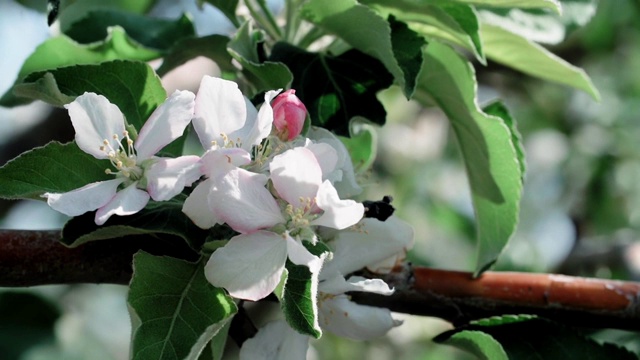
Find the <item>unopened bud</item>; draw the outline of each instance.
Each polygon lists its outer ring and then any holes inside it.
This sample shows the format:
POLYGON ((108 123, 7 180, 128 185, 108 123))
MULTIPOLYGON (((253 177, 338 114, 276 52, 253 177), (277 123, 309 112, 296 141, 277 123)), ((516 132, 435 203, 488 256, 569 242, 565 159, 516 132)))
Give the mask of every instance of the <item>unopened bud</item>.
POLYGON ((290 89, 277 96, 272 103, 274 118, 274 123, 278 136, 284 140, 291 141, 301 133, 304 125, 307 113, 307 110, 305 106, 295 94, 295 90, 290 89))

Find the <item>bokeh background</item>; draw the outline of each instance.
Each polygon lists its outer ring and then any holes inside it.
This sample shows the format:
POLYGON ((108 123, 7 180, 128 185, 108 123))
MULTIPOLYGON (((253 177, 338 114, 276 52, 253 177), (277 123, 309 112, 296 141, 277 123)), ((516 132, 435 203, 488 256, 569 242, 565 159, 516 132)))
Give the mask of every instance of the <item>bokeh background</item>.
MULTIPOLYGON (((526 152, 527 172, 519 228, 495 268, 499 270, 546 272, 640 281, 640 22, 640 1, 634 0, 602 1, 589 25, 574 31, 551 51, 586 70, 603 97, 600 103, 594 102, 587 94, 530 78, 493 63, 485 67, 476 63, 480 103, 498 98, 505 101, 518 123, 526 152)), ((439 110, 406 101, 397 88, 379 94, 389 113, 387 125, 377 130, 378 156, 371 170, 360 176, 365 189, 361 200, 393 196, 397 215, 415 227, 416 243, 408 258, 415 264, 453 270, 472 270, 475 256, 473 211, 464 168, 446 117, 439 110)), ((126 287, 111 285, 68 285, 15 289, 0 289, 0 359, 127 359, 131 331, 126 306, 126 287)), ((451 326, 438 319, 398 315, 406 323, 379 340, 355 343, 326 334, 321 340, 312 342, 311 359, 473 359, 471 355, 430 342, 433 337, 451 326)), ((45 1, 1 0, 0 5, 0 94, 11 86, 24 59, 47 37, 57 34, 60 28, 46 26, 45 1)), ((70 141, 74 134, 65 112, 37 102, 30 105, 11 109, 0 108, 0 165, 24 151, 52 140, 70 141)), ((38 201, 12 202, 0 200, 0 229, 59 229, 66 219, 38 201)), ((154 16, 174 18, 184 11, 192 13, 199 35, 228 34, 233 28, 213 7, 196 8, 195 0, 161 1, 150 11, 154 16)), ((196 90, 202 74, 216 74, 216 65, 200 58, 164 77, 165 87, 196 90)), ((640 353, 640 337, 634 333, 607 330, 592 333, 597 340, 614 341, 640 353)), ((78 0, 86 5, 108 6, 108 1, 78 0)), ((277 12, 280 2, 272 0, 271 5, 277 12)), ((230 359, 236 349, 230 346, 230 359)))

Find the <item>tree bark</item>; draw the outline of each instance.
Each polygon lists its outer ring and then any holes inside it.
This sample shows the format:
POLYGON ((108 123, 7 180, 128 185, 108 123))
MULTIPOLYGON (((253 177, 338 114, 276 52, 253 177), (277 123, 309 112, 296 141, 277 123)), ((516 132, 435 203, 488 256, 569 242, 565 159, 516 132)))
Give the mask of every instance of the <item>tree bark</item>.
MULTIPOLYGON (((438 317, 459 325, 475 319, 508 314, 534 314, 571 325, 598 328, 613 328, 640 330, 640 283, 575 277, 561 275, 508 272, 486 272, 480 277, 474 280, 472 273, 415 267, 406 264, 388 275, 368 274, 364 276, 383 279, 397 290, 390 296, 355 292, 351 294, 353 300, 362 304, 388 308, 393 311, 417 315, 438 317)), ((154 238, 144 237, 123 238, 118 240, 92 242, 70 249, 59 242, 60 231, 28 231, 0 230, 0 287, 24 287, 49 284, 100 283, 128 284, 132 273, 132 255, 139 250, 144 250, 156 255, 166 255, 192 261, 197 259, 197 255, 163 243, 154 238)))

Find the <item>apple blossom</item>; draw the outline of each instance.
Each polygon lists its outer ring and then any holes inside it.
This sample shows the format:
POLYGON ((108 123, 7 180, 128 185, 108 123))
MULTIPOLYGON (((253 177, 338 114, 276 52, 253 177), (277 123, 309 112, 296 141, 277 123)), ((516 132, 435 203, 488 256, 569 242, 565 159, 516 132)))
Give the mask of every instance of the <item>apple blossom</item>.
POLYGON ((56 210, 70 216, 77 216, 89 211, 97 210, 95 217, 95 224, 102 225, 113 215, 131 215, 143 209, 151 198, 156 201, 168 200, 181 192, 185 186, 189 186, 201 176, 196 165, 200 158, 196 156, 183 156, 176 158, 164 158, 154 156, 157 152, 182 135, 192 118, 194 105, 194 94, 187 91, 176 91, 161 105, 152 114, 142 128, 136 140, 132 140, 125 128, 125 118, 116 105, 112 104, 103 96, 92 93, 85 93, 66 106, 76 133, 75 140, 80 149, 98 159, 108 159, 116 170, 106 169, 106 173, 115 175, 115 179, 92 183, 77 189, 63 193, 44 193, 49 205, 56 210))
POLYGON ((295 94, 295 89, 290 89, 277 96, 272 103, 274 118, 273 123, 277 131, 278 136, 284 141, 290 141, 297 137, 302 131, 307 115, 307 110, 305 106, 295 94))
POLYGON ((205 268, 206 278, 215 286, 226 288, 233 297, 257 301, 272 292, 280 280, 287 257, 295 264, 308 266, 312 274, 318 274, 322 260, 308 252, 301 243, 303 239, 313 243, 317 241, 313 227, 319 225, 339 229, 343 229, 355 224, 362 218, 364 211, 362 204, 349 200, 341 200, 329 180, 322 181, 322 168, 312 151, 306 148, 298 147, 275 156, 270 164, 270 179, 278 199, 265 187, 268 179, 265 175, 253 173, 241 168, 232 169, 218 179, 208 194, 212 216, 218 221, 226 223, 241 234, 231 239, 228 244, 214 252, 205 268), (284 233, 276 232, 278 227, 284 228, 284 233))
POLYGON ((196 97, 193 124, 202 145, 207 151, 201 160, 201 172, 207 179, 197 186, 184 203, 183 211, 197 226, 206 229, 223 222, 215 216, 209 205, 208 194, 215 185, 217 179, 238 166, 248 165, 252 160, 251 151, 267 137, 271 131, 273 120, 273 113, 269 102, 276 96, 279 91, 270 91, 266 93, 264 98, 265 102, 259 111, 243 96, 235 82, 209 76, 205 76, 202 80, 196 97))

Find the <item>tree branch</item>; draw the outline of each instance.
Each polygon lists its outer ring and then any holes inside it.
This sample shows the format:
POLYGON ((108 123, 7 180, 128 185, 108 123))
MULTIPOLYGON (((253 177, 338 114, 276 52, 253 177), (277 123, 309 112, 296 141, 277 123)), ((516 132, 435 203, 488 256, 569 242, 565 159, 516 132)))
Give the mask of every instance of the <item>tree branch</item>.
MULTIPOLYGON (((393 311, 411 314, 438 317, 456 324, 462 324, 474 319, 507 314, 536 314, 556 321, 578 326, 640 330, 640 283, 573 277, 560 275, 507 272, 487 272, 477 279, 473 279, 471 273, 405 266, 387 275, 364 274, 369 277, 383 279, 397 290, 392 296, 386 296, 355 292, 351 294, 353 300, 362 304, 388 308, 393 311)), ((115 241, 100 241, 88 243, 74 248, 68 248, 58 242, 60 231, 26 231, 0 230, 0 287, 21 287, 50 284, 91 283, 128 284, 132 273, 131 264, 133 254, 141 249, 156 255, 168 255, 191 261, 198 259, 196 254, 149 237, 130 237, 115 241)))

